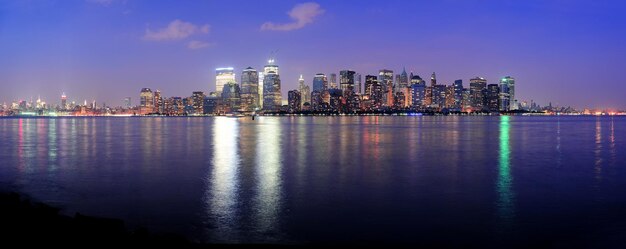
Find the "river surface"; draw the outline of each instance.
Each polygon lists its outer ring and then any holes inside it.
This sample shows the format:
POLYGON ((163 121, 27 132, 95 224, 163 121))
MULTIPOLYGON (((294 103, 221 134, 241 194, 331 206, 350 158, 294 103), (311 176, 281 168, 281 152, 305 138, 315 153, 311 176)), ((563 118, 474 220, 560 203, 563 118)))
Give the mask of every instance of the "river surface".
POLYGON ((434 246, 483 246, 532 245, 612 247, 625 244, 626 236, 626 117, 555 117, 499 116, 492 117, 424 116, 366 116, 362 117, 259 117, 255 119, 226 117, 26 118, 0 118, 0 188, 21 192, 39 201, 63 208, 63 212, 123 219, 130 228, 145 227, 151 231, 182 234, 195 241, 218 243, 267 243, 290 244, 317 243, 392 243, 434 246))

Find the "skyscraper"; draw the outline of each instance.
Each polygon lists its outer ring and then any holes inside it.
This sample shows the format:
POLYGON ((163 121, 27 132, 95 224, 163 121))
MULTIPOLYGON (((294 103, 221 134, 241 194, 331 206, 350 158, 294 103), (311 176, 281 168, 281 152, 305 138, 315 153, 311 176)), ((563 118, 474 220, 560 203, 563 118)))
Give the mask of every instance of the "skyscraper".
POLYGON ((331 73, 330 76, 330 84, 329 89, 336 89, 338 88, 337 83, 337 75, 335 73, 331 73))
POLYGON ((67 108, 67 97, 64 92, 63 94, 62 92, 61 99, 61 110, 66 110, 67 108))
POLYGON ((203 114, 204 112, 204 99, 205 97, 204 92, 200 91, 194 91, 192 94, 193 104, 192 104, 194 111, 195 114, 203 114))
POLYGON ((263 105, 264 97, 263 98, 264 88, 263 90, 264 84, 264 72, 259 72, 258 75, 258 90, 259 98, 258 103, 259 101, 258 108, 259 109, 261 109, 263 105))
POLYGON ((150 88, 142 88, 140 94, 140 113, 143 114, 153 113, 154 111, 154 95, 150 88))
POLYGON ((236 83, 235 77, 234 68, 230 67, 225 67, 223 68, 217 68, 216 71, 216 90, 215 90, 218 95, 220 95, 223 90, 223 86, 228 83, 232 82, 236 83))
POLYGON ((240 110, 241 98, 241 90, 238 84, 237 84, 233 82, 228 83, 224 85, 224 90, 221 95, 222 97, 223 102, 228 106, 230 110, 228 111, 233 112, 238 111, 240 110))
POLYGON ((125 108, 130 109, 132 106, 132 101, 131 97, 126 97, 124 100, 125 108))
POLYGON ((251 67, 247 67, 242 73, 241 80, 241 106, 242 110, 247 111, 252 111, 256 110, 259 106, 259 83, 258 85, 259 79, 258 72, 251 67))
POLYGON ((418 75, 416 75, 411 77, 411 90, 412 106, 417 109, 424 108, 425 106, 425 96, 426 84, 424 80, 418 75))
POLYGON ((431 86, 433 86, 437 85, 436 75, 434 71, 431 76, 431 86))
POLYGON ((301 99, 301 95, 300 91, 296 90, 290 90, 292 91, 288 91, 288 104, 289 112, 293 113, 294 112, 299 112, 301 109, 302 102, 301 99))
POLYGON ((499 84, 500 89, 499 98, 499 105, 500 111, 507 111, 514 110, 513 104, 514 94, 514 88, 515 80, 509 76, 506 76, 500 80, 500 86, 499 84))
POLYGON ((366 75, 365 78, 365 87, 364 92, 365 96, 370 96, 370 100, 371 99, 372 93, 372 89, 375 83, 376 85, 377 81, 377 76, 373 75, 366 75))
POLYGON ((155 112, 159 113, 163 113, 164 111, 164 103, 160 90, 157 89, 154 93, 154 106, 155 112))
POLYGON ((355 81, 354 92, 358 94, 362 94, 362 77, 360 73, 356 73, 354 77, 355 81))
POLYGON ((327 90, 328 90, 328 80, 325 74, 319 73, 317 74, 316 74, 313 80, 313 91, 317 91, 321 93, 322 91, 327 90))
POLYGON ((509 110, 516 110, 518 109, 518 105, 517 100, 515 94, 515 78, 508 76, 507 76, 502 79, 502 80, 506 82, 508 86, 510 100, 510 106, 509 110))
POLYGON ((279 74, 279 67, 275 64, 275 60, 276 59, 272 58, 268 60, 268 64, 264 66, 264 72, 263 72, 265 75, 269 73, 271 71, 275 72, 275 74, 279 74))
POLYGON ((306 103, 312 104, 310 99, 311 95, 310 87, 304 83, 306 82, 301 74, 298 82, 299 87, 299 91, 301 95, 301 102, 302 106, 306 103))
POLYGON ((350 70, 344 70, 340 71, 340 91, 341 89, 344 96, 351 95, 354 93, 354 80, 355 72, 350 70))
POLYGON ((487 82, 485 78, 479 77, 474 78, 470 79, 470 87, 469 91, 470 91, 469 95, 470 101, 471 106, 474 111, 479 111, 487 106, 487 97, 486 99, 487 91, 487 82))
POLYGON ((499 101, 500 88, 499 88, 498 84, 489 84, 487 87, 486 95, 487 103, 487 108, 489 111, 496 112, 500 110, 499 101))
MULTIPOLYGON (((267 111, 279 111, 282 105, 281 88, 281 83, 279 75, 273 71, 269 71, 265 74, 264 83, 263 91, 264 89, 263 98, 264 98, 263 105, 263 109, 267 111)), ((272 64, 272 68, 273 66, 278 67, 272 64)), ((270 62, 274 62, 271 59, 270 62)))
POLYGON ((401 74, 397 78, 396 88, 396 92, 402 92, 407 88, 409 87, 409 80, 408 75, 406 72, 405 68, 403 68, 403 70, 401 74))
POLYGON ((393 72, 392 70, 382 69, 383 70, 379 70, 379 72, 378 83, 381 84, 382 90, 383 95, 382 104, 388 106, 393 106, 393 72))
POLYGON ((454 102, 453 107, 455 109, 461 109, 462 107, 461 103, 463 99, 463 84, 461 79, 457 79, 459 80, 455 80, 453 86, 453 98, 454 102))

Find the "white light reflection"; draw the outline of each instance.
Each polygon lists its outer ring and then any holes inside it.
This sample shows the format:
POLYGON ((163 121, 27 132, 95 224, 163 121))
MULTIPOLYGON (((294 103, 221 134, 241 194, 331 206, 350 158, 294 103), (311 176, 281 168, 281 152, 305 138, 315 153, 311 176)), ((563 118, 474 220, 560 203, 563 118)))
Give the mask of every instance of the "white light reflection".
POLYGON ((268 238, 277 233, 279 229, 279 215, 282 199, 281 187, 282 185, 281 171, 282 167, 282 160, 280 156, 282 155, 280 138, 281 130, 280 118, 264 118, 259 118, 259 138, 257 142, 256 168, 257 176, 257 194, 255 200, 255 218, 257 225, 257 231, 268 236, 266 239, 271 240, 275 240, 279 238, 268 238))

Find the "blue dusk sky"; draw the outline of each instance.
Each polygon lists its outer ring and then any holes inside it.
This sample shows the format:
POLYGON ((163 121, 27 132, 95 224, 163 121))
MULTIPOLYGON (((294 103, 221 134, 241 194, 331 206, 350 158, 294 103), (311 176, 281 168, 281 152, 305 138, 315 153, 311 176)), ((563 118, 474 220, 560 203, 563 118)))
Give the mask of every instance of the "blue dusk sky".
POLYGON ((392 69, 397 74, 404 68, 427 79, 434 70, 440 83, 449 84, 460 78, 467 88, 469 78, 476 76, 486 77, 489 83, 497 83, 500 77, 509 75, 516 78, 516 99, 578 107, 626 108, 626 62, 626 1, 584 1, 568 0, 520 1, 514 0, 480 1, 445 0, 436 1, 398 0, 372 1, 359 0, 306 2, 281 0, 236 1, 81 0, 5 0, 0 2, 0 103, 40 96, 49 103, 57 104, 63 91, 71 101, 95 100, 113 106, 122 105, 124 97, 130 96, 136 105, 140 89, 144 87, 161 90, 163 96, 190 96, 192 91, 215 91, 215 67, 234 66, 239 81, 241 70, 249 66, 261 70, 273 50, 280 69, 283 94, 297 87, 297 79, 302 73, 309 85, 315 73, 337 73, 343 69, 352 69, 363 75, 377 74, 379 69, 392 69))

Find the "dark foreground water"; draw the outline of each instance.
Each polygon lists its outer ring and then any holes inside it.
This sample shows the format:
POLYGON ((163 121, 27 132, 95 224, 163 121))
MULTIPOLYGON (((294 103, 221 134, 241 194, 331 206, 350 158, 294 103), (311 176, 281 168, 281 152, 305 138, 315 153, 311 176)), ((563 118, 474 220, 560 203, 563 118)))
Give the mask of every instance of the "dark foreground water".
POLYGON ((173 232, 183 234, 196 241, 230 243, 403 243, 440 246, 497 245, 531 245, 612 247, 626 243, 626 117, 277 117, 239 118, 218 117, 214 118, 116 118, 0 119, 0 187, 22 192, 40 201, 63 208, 69 215, 77 211, 85 214, 123 219, 132 227, 142 226, 157 232, 173 232))

